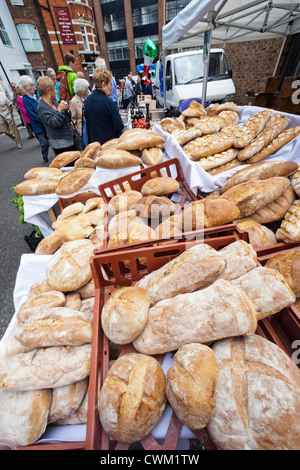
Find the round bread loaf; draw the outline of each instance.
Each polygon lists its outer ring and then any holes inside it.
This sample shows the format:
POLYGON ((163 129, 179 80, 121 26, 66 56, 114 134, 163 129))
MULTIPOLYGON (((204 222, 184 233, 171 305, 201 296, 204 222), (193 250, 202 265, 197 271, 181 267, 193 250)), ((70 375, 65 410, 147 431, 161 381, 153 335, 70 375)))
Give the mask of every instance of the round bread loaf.
POLYGON ((132 190, 128 190, 124 192, 116 195, 117 196, 112 197, 107 206, 107 211, 111 214, 117 214, 121 212, 129 210, 129 209, 131 205, 136 203, 142 198, 142 194, 138 191, 132 190))
POLYGON ((278 243, 276 239, 275 234, 270 229, 250 218, 245 218, 236 221, 237 225, 239 229, 248 233, 249 237, 249 241, 252 246, 256 249, 262 248, 262 247, 274 245, 278 243))
POLYGON ((146 196, 141 198, 137 203, 132 205, 130 208, 136 210, 137 214, 142 217, 146 217, 150 219, 157 219, 169 217, 175 213, 175 209, 176 207, 174 203, 168 198, 164 196, 157 196, 152 195, 146 196))
POLYGON ((160 177, 156 177, 149 180, 142 186, 141 190, 142 196, 154 195, 161 196, 166 195, 177 192, 179 190, 180 186, 179 182, 175 179, 171 177, 166 177, 162 176, 160 177))
POLYGON ((300 297, 300 247, 295 249, 284 251, 268 259, 266 263, 265 262, 265 267, 279 271, 289 285, 296 297, 300 297))
POLYGON ((216 403, 212 417, 207 426, 208 431, 217 448, 223 450, 299 450, 300 446, 300 372, 297 366, 285 352, 275 344, 256 334, 249 336, 232 337, 215 342, 212 348, 217 358, 219 369, 219 381, 216 403))
POLYGON ((173 364, 167 373, 166 393, 168 401, 181 422, 191 429, 200 429, 206 426, 209 420, 211 419, 216 401, 218 380, 218 366, 215 354, 208 346, 196 343, 193 343, 182 346, 175 355, 173 364))
POLYGON ((129 287, 124 287, 114 292, 105 303, 102 310, 101 319, 103 331, 110 340, 117 344, 129 344, 139 335, 144 328, 148 317, 148 313, 150 305, 150 298, 146 290, 140 287, 131 286, 129 287))
POLYGON ((90 265, 90 258, 93 254, 94 246, 90 240, 73 240, 75 241, 65 242, 59 250, 55 253, 53 255, 48 263, 46 270, 49 285, 54 289, 64 292, 69 292, 78 289, 88 282, 92 277, 92 273, 90 265))
POLYGON ((164 373, 160 365, 156 359, 150 356, 136 353, 130 353, 122 356, 117 359, 109 371, 99 395, 98 404, 99 415, 102 426, 107 434, 118 441, 125 443, 133 443, 141 440, 150 433, 160 420, 166 405, 165 384, 166 382, 164 373))
POLYGON ((160 163, 163 161, 163 151, 161 148, 157 147, 152 147, 150 148, 146 148, 142 150, 142 157, 143 163, 150 166, 153 165, 160 163))

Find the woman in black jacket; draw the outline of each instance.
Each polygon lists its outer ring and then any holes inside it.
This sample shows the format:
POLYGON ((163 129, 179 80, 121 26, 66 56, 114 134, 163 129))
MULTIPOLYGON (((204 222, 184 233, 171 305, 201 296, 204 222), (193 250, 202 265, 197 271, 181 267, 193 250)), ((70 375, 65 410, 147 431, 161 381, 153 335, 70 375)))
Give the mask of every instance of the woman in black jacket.
POLYGON ((124 124, 120 116, 118 109, 109 97, 111 93, 112 85, 112 76, 110 71, 105 68, 96 68, 93 75, 93 80, 95 87, 94 91, 85 99, 84 106, 84 112, 87 126, 88 138, 88 143, 97 142, 103 144, 107 141, 119 137, 124 128, 124 124))

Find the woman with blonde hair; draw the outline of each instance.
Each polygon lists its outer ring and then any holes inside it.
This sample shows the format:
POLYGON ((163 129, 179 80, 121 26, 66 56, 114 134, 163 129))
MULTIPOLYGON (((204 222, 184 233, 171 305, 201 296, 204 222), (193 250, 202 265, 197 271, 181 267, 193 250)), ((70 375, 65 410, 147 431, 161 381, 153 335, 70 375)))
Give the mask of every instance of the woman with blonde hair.
POLYGON ((84 105, 84 112, 86 120, 88 136, 88 143, 99 141, 102 145, 107 141, 119 137, 124 127, 124 125, 117 108, 109 97, 112 89, 112 76, 110 71, 107 68, 101 67, 94 70, 93 79, 95 88, 93 92, 86 97, 84 105))
POLYGON ((25 108, 24 109, 23 100, 23 96, 24 96, 26 92, 22 85, 21 84, 17 84, 15 88, 16 92, 18 96, 17 101, 17 105, 21 112, 22 117, 28 133, 28 139, 34 138, 34 134, 30 119, 25 108))
POLYGON ((51 145, 56 155, 57 155, 66 151, 71 151, 76 150, 73 137, 73 131, 70 122, 70 117, 69 104, 62 100, 59 104, 56 100, 56 91, 55 86, 51 78, 46 76, 42 76, 37 81, 37 88, 41 98, 38 103, 37 111, 41 121, 45 127, 51 145))

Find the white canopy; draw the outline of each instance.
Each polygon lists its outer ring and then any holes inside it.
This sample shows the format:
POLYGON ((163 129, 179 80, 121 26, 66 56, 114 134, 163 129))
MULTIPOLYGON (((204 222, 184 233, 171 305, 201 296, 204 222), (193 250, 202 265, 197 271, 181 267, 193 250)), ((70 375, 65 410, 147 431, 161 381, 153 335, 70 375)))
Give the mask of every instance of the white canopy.
POLYGON ((294 0, 285 0, 277 2, 269 0, 256 0, 251 2, 240 0, 192 0, 173 20, 162 28, 162 42, 163 50, 169 48, 202 47, 204 32, 209 25, 213 25, 212 44, 230 42, 246 41, 278 37, 282 37, 300 32, 300 3, 294 0))

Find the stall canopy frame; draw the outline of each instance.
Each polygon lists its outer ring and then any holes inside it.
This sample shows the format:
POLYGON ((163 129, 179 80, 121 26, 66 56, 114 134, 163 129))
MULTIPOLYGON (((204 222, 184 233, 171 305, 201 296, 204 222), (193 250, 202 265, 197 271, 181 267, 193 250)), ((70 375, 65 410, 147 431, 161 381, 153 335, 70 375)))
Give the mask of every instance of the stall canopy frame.
MULTIPOLYGON (((300 2, 294 1, 282 1, 276 2, 269 0, 258 0, 247 2, 240 0, 192 0, 175 18, 162 28, 162 38, 163 62, 167 53, 167 49, 202 48, 205 32, 208 28, 212 28, 211 44, 232 42, 247 41, 279 37, 283 37, 283 47, 288 36, 300 32, 300 2)), ((202 101, 206 96, 207 82, 204 81, 202 101)), ((278 65, 283 48, 282 46, 277 62, 278 65)), ((164 84, 164 98, 165 96, 165 82, 164 84)))

